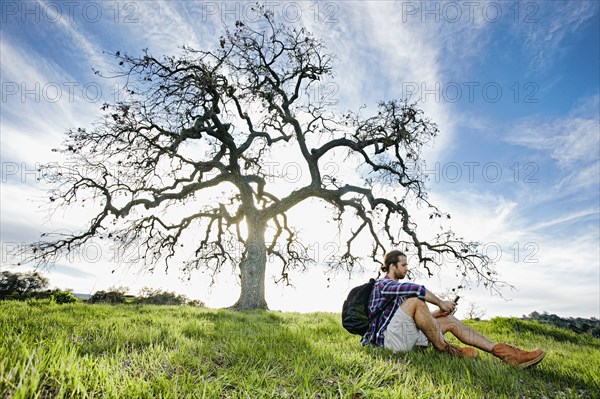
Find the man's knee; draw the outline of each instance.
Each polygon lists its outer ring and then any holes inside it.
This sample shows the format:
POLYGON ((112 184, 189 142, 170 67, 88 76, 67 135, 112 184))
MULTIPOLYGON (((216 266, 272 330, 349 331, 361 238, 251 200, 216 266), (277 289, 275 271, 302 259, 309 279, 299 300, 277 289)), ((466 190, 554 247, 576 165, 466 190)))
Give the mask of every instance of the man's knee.
POLYGON ((408 303, 414 306, 420 306, 425 305, 425 301, 422 300, 417 297, 409 297, 411 298, 406 298, 403 303, 408 303))
POLYGON ((405 313, 412 317, 413 317, 415 312, 423 306, 427 306, 424 301, 416 297, 412 297, 410 298, 406 298, 400 306, 405 313))
POLYGON ((441 327, 441 328, 444 333, 446 332, 450 332, 454 333, 457 329, 459 329, 461 324, 463 324, 457 318, 452 315, 447 315, 449 316, 444 316, 437 319, 436 319, 441 327))
POLYGON ((409 300, 413 301, 415 305, 418 309, 425 310, 427 310, 429 313, 429 309, 425 301, 416 297, 412 297, 414 298, 409 298, 409 300))

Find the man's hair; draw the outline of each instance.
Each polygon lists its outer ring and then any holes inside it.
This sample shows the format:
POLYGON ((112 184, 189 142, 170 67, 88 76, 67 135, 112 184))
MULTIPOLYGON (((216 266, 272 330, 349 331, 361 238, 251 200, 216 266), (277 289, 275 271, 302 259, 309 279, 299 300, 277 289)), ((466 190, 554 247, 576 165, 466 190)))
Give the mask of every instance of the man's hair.
POLYGON ((398 250, 393 250, 384 255, 384 263, 381 269, 383 272, 387 273, 389 270, 390 265, 398 262, 399 257, 403 256, 406 257, 406 255, 402 252, 398 250))

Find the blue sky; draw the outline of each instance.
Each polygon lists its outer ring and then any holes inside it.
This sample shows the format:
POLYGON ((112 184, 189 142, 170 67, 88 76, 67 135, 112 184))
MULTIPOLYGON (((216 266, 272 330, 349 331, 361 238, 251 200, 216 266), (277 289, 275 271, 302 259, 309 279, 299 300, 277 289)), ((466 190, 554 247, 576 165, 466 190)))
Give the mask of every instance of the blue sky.
MULTIPOLYGON (((432 201, 452 215, 452 227, 466 239, 480 241, 498 253, 498 271, 518 290, 505 292, 506 301, 479 288, 463 293, 464 301, 477 303, 490 316, 527 314, 535 310, 570 316, 600 317, 600 109, 600 13, 597 1, 449 2, 352 1, 336 2, 282 2, 267 2, 278 21, 305 25, 336 54, 336 78, 329 87, 339 110, 356 109, 363 103, 373 107, 377 100, 410 96, 440 128, 442 134, 424 151, 432 201)), ((144 1, 106 2, 4 2, 2 8, 0 48, 2 89, 1 136, 2 187, 1 196, 2 269, 7 268, 12 248, 35 239, 42 230, 81 228, 81 218, 72 213, 56 214, 50 220, 38 207, 44 196, 44 186, 35 180, 35 164, 60 161, 49 149, 58 146, 66 128, 90 125, 100 114, 101 102, 113 100, 117 82, 102 80, 93 74, 92 67, 105 71, 115 70, 114 59, 102 51, 138 53, 144 48, 157 55, 177 54, 182 43, 200 48, 213 45, 224 25, 239 19, 249 22, 254 18, 247 2, 144 1)), ((177 273, 146 275, 131 267, 117 267, 99 257, 92 251, 60 262, 48 274, 53 285, 85 293, 125 284, 135 290, 147 285, 177 291, 219 307, 234 303, 237 292, 223 287, 235 286, 234 273, 226 274, 211 288, 205 275, 199 274, 189 283, 178 280, 177 273)), ((354 276, 326 275, 321 266, 306 274, 295 274, 295 289, 268 284, 268 301, 272 309, 338 311, 347 291, 377 269, 365 263, 365 271, 354 276), (326 276, 334 280, 327 288, 326 276)), ((433 279, 420 281, 433 291, 442 292, 454 282, 444 271, 433 279)), ((313 244, 321 257, 333 248, 330 239, 318 235, 313 244)), ((434 230, 425 217, 420 224, 424 235, 434 230)), ((308 235, 316 222, 305 221, 308 235)))

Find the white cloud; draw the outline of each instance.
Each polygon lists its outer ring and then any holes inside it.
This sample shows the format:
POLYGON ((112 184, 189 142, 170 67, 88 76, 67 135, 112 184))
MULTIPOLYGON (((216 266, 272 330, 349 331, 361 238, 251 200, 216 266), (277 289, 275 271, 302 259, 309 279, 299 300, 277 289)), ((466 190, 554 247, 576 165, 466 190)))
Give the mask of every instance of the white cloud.
POLYGON ((573 223, 579 221, 586 220, 590 220, 597 219, 599 214, 600 209, 586 209, 578 211, 572 212, 561 215, 557 218, 554 218, 531 225, 530 228, 533 231, 538 231, 542 232, 547 229, 558 226, 557 225, 573 223))
POLYGON ((4 35, 1 42, 3 66, 3 85, 11 88, 10 93, 4 93, 3 106, 3 117, 1 122, 2 159, 13 161, 25 161, 30 163, 45 162, 57 157, 50 153, 51 148, 58 147, 66 130, 73 127, 89 124, 96 117, 99 107, 98 102, 83 99, 85 94, 75 78, 58 65, 47 61, 31 61, 33 50, 24 46, 19 48, 4 35))
POLYGON ((546 186, 541 194, 547 200, 568 196, 574 198, 592 198, 597 197, 600 183, 600 124, 599 97, 597 94, 579 100, 572 110, 564 117, 549 118, 531 117, 522 120, 514 124, 505 140, 510 143, 528 148, 543 154, 547 154, 548 158, 553 159, 561 170, 562 175, 556 184, 550 187, 546 186))
POLYGON ((570 117, 543 121, 532 119, 523 121, 513 128, 513 132, 506 140, 511 143, 546 152, 557 161, 560 167, 568 169, 582 162, 586 163, 597 159, 599 151, 599 131, 600 127, 598 119, 593 117, 570 117))
POLYGON ((558 183, 555 187, 556 192, 566 195, 573 195, 575 198, 584 196, 588 194, 597 195, 600 183, 600 160, 597 161, 573 170, 558 183))
MULTIPOLYGON (((489 292, 481 287, 463 293, 465 301, 460 307, 466 309, 465 302, 475 302, 486 311, 486 317, 528 314, 535 310, 560 314, 566 316, 596 316, 600 313, 598 283, 600 276, 600 257, 598 250, 599 230, 579 227, 570 235, 559 234, 558 225, 598 220, 598 209, 588 209, 564 214, 557 218, 537 219, 526 210, 535 204, 536 198, 529 199, 525 197, 509 200, 500 196, 479 193, 475 191, 464 190, 435 196, 434 200, 443 209, 452 213, 452 229, 466 238, 471 238, 486 244, 489 256, 496 259, 500 278, 515 287, 517 291, 505 290, 502 294, 511 301, 507 302, 496 296, 489 297, 489 292)), ((431 289, 441 291, 447 288, 452 280, 452 271, 446 270, 441 273, 439 280, 430 282, 431 289)))
POLYGON ((452 144, 455 127, 450 106, 442 101, 437 101, 433 95, 426 97, 425 91, 434 87, 445 80, 441 70, 445 60, 441 58, 441 39, 448 40, 450 36, 433 26, 423 24, 403 22, 402 8, 395 2, 377 2, 370 1, 350 4, 339 3, 338 22, 333 24, 318 23, 308 17, 306 21, 309 29, 318 37, 322 37, 330 50, 338 56, 335 66, 337 77, 336 81, 340 86, 340 110, 356 109, 364 103, 372 110, 378 100, 403 99, 412 93, 410 101, 417 101, 427 117, 440 126, 441 134, 435 139, 434 146, 425 148, 425 155, 428 160, 435 161, 443 151, 448 151, 452 144))

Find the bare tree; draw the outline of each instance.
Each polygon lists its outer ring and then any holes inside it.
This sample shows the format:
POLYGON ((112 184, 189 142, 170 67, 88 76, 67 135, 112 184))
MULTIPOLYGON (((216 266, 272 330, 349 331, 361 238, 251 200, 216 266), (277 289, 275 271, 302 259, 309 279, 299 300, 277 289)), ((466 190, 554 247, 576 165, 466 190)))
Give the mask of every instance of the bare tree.
POLYGON ((467 308, 465 312, 465 318, 471 320, 479 320, 485 316, 486 312, 486 311, 481 308, 474 302, 468 302, 467 308))
POLYGON ((408 209, 410 203, 430 208, 432 218, 450 218, 429 202, 424 188, 424 175, 418 166, 422 147, 438 134, 437 126, 425 118, 422 111, 402 100, 381 101, 371 115, 366 115, 366 109, 340 114, 329 104, 309 95, 318 83, 332 77, 333 54, 328 54, 322 42, 305 30, 275 24, 267 11, 262 21, 252 28, 240 22, 224 33, 217 48, 207 51, 183 48, 181 55, 156 58, 145 51, 140 57, 115 52, 121 69, 117 76, 128 78, 127 99, 111 105, 105 103, 103 119, 92 129, 80 128, 69 131, 61 151, 80 166, 77 170, 51 168, 51 178, 58 183, 49 196, 53 206, 70 206, 83 201, 98 211, 81 232, 54 237, 50 233, 29 248, 30 259, 44 265, 96 237, 113 240, 122 248, 138 244, 143 265, 150 269, 176 262, 183 272, 206 268, 216 275, 226 263, 239 267, 241 294, 233 309, 267 308, 264 292, 267 256, 272 256, 282 263, 281 278, 287 282, 289 269, 305 269, 313 260, 288 217, 290 209, 311 198, 328 206, 344 237, 345 249, 331 265, 351 270, 360 262, 356 252, 358 237, 367 237, 371 244, 370 256, 376 263, 389 245, 414 251, 429 276, 442 261, 434 254, 443 254, 455 260, 460 272, 494 288, 498 282, 492 264, 478 250, 478 243, 465 242, 447 230, 428 242, 419 239, 408 209), (307 177, 283 194, 273 190, 277 177, 264 165, 287 154, 297 154, 307 177), (334 158, 357 164, 355 176, 332 176, 323 172, 323 163, 334 158), (194 247, 185 261, 178 262, 178 256, 193 239, 194 247), (244 250, 238 252, 230 250, 236 243, 244 250))

